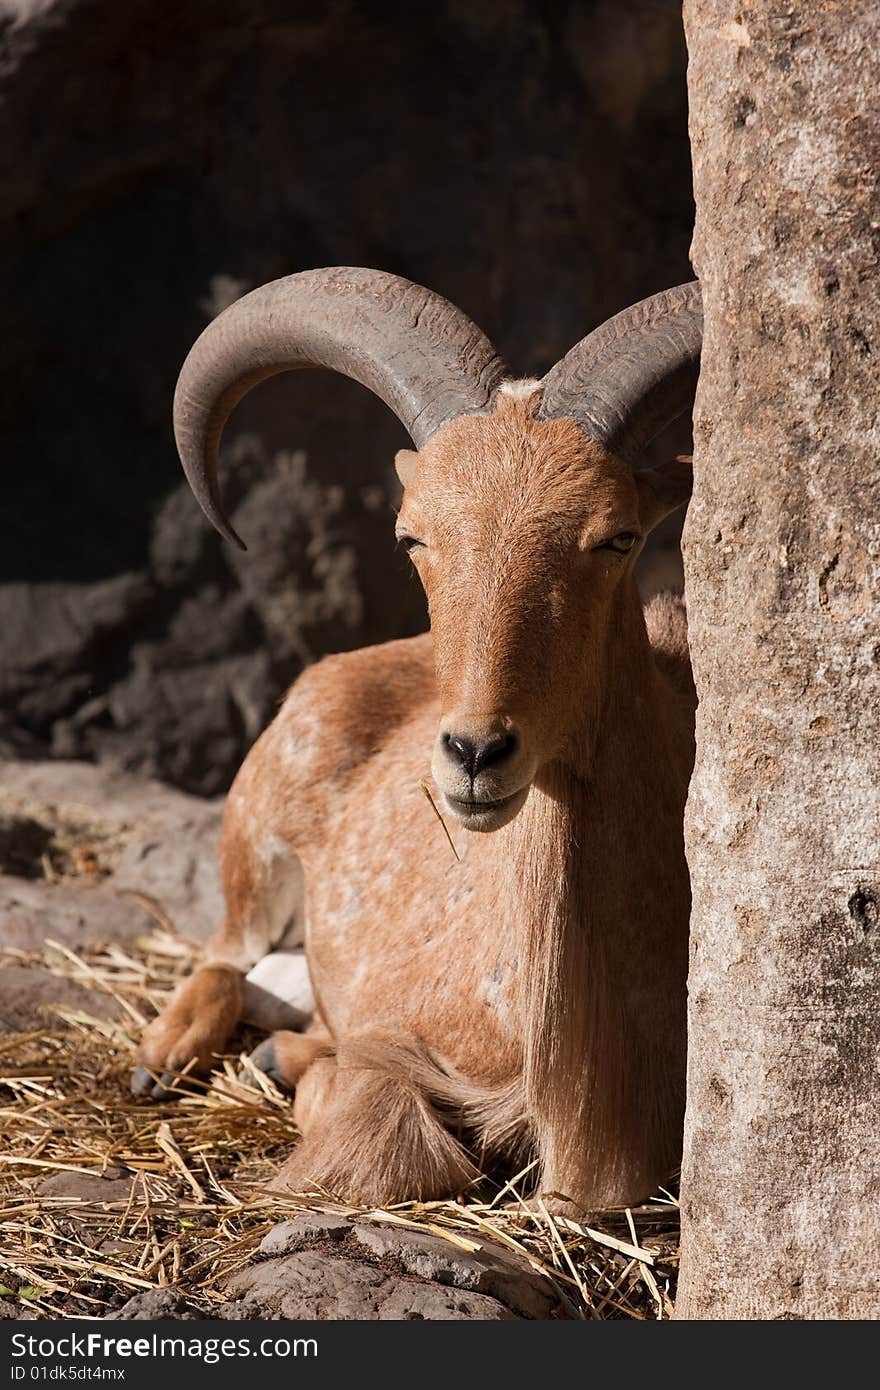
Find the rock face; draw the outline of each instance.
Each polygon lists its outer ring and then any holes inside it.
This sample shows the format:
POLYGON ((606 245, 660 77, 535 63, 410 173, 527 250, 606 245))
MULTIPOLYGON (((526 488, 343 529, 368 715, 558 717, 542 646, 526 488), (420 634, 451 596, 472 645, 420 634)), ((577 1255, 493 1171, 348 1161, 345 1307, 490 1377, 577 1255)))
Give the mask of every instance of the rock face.
POLYGON ((676 1315, 695 1318, 877 1318, 880 1314, 880 1142, 878 1136, 880 1025, 880 824, 880 527, 880 305, 876 294, 880 216, 877 177, 880 39, 871 7, 687 0, 696 211, 695 263, 704 287, 706 334, 695 420, 695 485, 685 533, 691 645, 698 693, 697 758, 685 826, 693 889, 688 1105, 682 1185, 683 1257, 676 1315))
MULTIPOLYGON (((204 940, 222 921, 223 905, 218 872, 219 804, 141 780, 129 774, 85 764, 0 762, 0 816, 7 830, 0 840, 0 930, 3 947, 36 950, 47 937, 76 949, 85 942, 124 941, 147 933, 161 920, 192 940, 204 940)), ((42 998, 38 972, 27 971, 34 980, 26 998, 8 979, 0 997, 0 1018, 10 1015, 9 1027, 19 1026, 25 1017, 35 1018, 42 998)), ((72 997, 53 1001, 76 1005, 72 997)))
MULTIPOLYGON (((6 456, 0 572, 0 747, 26 755, 109 759, 207 796, 223 790, 286 686, 306 663, 325 652, 413 632, 425 622, 420 590, 392 546, 393 450, 407 441, 389 412, 357 386, 315 373, 264 384, 238 411, 226 437, 231 518, 251 547, 243 556, 222 546, 183 487, 170 430, 170 401, 179 363, 208 319, 249 286, 322 264, 373 264, 431 285, 473 314, 519 373, 541 372, 597 322, 629 302, 686 277, 692 209, 685 123, 684 56, 678 0, 568 0, 551 8, 501 0, 432 6, 412 25, 409 5, 314 4, 307 13, 283 0, 133 0, 109 6, 97 0, 8 0, 0 6, 0 269, 5 331, 0 338, 0 419, 6 456)), ((676 572, 661 556, 660 576, 676 572)))
POLYGON ((74 1008, 85 1008, 94 1016, 109 1018, 117 1013, 111 1002, 100 997, 96 998, 94 993, 73 981, 59 978, 47 970, 10 965, 0 965, 0 1035, 6 1032, 25 1032, 42 1024, 51 1026, 51 1011, 59 1006, 74 1008))

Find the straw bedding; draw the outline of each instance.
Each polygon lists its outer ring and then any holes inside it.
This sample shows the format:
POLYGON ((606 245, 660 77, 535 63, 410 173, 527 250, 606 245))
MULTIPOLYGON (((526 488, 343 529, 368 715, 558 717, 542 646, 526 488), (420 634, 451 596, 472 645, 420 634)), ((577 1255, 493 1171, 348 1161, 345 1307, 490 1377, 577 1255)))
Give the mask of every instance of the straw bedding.
MULTIPOLYGON (((210 1084, 196 1083, 171 1105, 134 1102, 127 1086, 140 1031, 190 965, 190 948, 161 926, 148 939, 87 949, 80 955, 48 942, 40 952, 5 952, 0 963, 40 967, 85 987, 95 1009, 54 1006, 40 1030, 0 1038, 0 1298, 20 1316, 97 1318, 114 1311, 139 1290, 176 1289, 205 1317, 217 1316, 227 1298, 223 1281, 255 1257, 261 1240, 273 1224, 299 1210, 352 1213, 356 1210, 324 1194, 285 1201, 263 1195, 264 1184, 296 1139, 289 1104, 265 1075, 252 1067, 241 1081, 242 1059, 257 1038, 238 1034, 235 1053, 220 1059, 210 1084), (105 1176, 107 1196, 100 1200, 82 1175, 105 1176), (119 1021, 106 1021, 108 1000, 119 1021)), ((399 1205, 385 1212, 357 1212, 374 1220, 414 1225, 471 1250, 490 1236, 515 1250, 554 1280, 578 1317, 606 1319, 665 1319, 671 1316, 678 1257, 678 1208, 668 1192, 632 1211, 604 1213, 581 1227, 523 1200, 528 1174, 503 1189, 486 1179, 453 1202, 399 1205)))

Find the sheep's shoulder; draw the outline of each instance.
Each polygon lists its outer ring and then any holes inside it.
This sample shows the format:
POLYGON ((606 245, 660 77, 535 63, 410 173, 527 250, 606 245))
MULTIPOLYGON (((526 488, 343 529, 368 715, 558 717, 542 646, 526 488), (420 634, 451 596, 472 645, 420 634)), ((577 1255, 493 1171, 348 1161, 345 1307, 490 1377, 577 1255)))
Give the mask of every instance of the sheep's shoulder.
POLYGON ((273 739, 284 752, 284 762, 296 762, 301 777, 330 774, 344 777, 377 752, 402 725, 419 716, 436 699, 431 643, 429 633, 418 637, 395 641, 325 658, 308 668, 292 686, 272 727, 273 739))

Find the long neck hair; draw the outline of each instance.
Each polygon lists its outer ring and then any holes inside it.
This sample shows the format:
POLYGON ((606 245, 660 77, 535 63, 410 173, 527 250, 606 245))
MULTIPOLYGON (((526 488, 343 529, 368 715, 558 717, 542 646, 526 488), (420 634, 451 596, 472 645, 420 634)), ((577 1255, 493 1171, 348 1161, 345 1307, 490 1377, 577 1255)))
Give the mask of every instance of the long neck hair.
POLYGON ((621 616, 627 641, 612 643, 623 655, 606 668, 604 686, 573 740, 574 756, 544 768, 509 834, 508 886, 517 903, 520 1015, 524 1023, 524 1100, 538 1141, 543 1190, 570 1200, 577 1207, 607 1205, 669 1176, 679 1145, 683 1087, 684 992, 688 887, 681 840, 682 786, 674 768, 666 765, 663 702, 670 695, 657 678, 641 609, 630 604, 621 616))

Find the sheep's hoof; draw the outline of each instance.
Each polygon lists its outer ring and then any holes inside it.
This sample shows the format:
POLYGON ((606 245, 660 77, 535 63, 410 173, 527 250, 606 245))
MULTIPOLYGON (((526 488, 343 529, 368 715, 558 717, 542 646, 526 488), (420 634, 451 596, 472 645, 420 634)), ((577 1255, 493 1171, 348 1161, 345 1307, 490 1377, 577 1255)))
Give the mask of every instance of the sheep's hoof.
POLYGON ((277 1049, 273 1037, 268 1037, 250 1053, 241 1079, 246 1079, 247 1066, 251 1063, 260 1069, 280 1089, 286 1091, 291 1089, 285 1080, 280 1067, 277 1049))
POLYGON ((135 1096, 161 1102, 174 1099, 180 1095, 180 1078, 173 1073, 163 1073, 157 1081, 156 1075, 143 1066, 137 1066, 131 1075, 130 1088, 135 1096))

